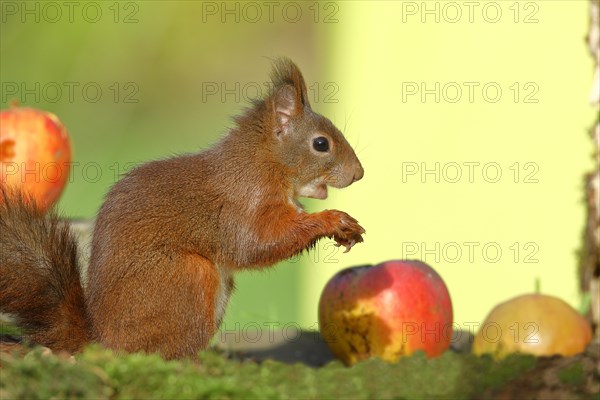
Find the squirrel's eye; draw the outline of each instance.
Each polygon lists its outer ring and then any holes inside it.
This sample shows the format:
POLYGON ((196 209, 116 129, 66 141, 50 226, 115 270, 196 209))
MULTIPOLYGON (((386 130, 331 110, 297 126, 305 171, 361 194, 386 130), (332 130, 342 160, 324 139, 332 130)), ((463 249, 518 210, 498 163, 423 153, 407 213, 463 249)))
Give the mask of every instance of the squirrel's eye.
POLYGON ((313 140, 313 148, 317 151, 321 152, 325 152, 329 151, 329 142, 327 138, 320 136, 322 137, 318 137, 313 140))

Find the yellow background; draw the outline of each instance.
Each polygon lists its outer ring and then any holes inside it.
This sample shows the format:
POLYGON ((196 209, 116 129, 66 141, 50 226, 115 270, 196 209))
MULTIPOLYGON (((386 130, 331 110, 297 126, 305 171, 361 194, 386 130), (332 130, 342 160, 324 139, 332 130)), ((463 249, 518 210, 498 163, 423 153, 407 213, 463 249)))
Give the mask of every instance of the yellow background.
MULTIPOLYGON (((421 258, 437 269, 447 283, 453 300, 455 320, 466 329, 469 323, 480 322, 495 304, 516 295, 534 291, 536 278, 542 293, 558 296, 579 308, 576 268, 583 218, 582 176, 591 166, 591 143, 586 133, 595 116, 586 101, 591 85, 591 61, 583 40, 587 28, 586 1, 478 2, 469 23, 468 7, 460 6, 463 16, 457 23, 454 2, 380 2, 344 2, 344 19, 335 30, 335 44, 331 55, 336 61, 330 75, 338 81, 343 100, 330 109, 338 125, 347 126, 347 136, 356 146, 365 169, 365 178, 348 189, 334 193, 329 204, 353 214, 367 229, 365 243, 338 257, 344 266, 378 262, 396 258, 421 258), (421 82, 435 93, 435 82, 440 83, 439 104, 432 93, 421 99, 421 82), (423 165, 432 170, 439 163, 440 181, 436 183, 434 174, 420 175, 423 165), (419 94, 407 95, 402 88, 417 83, 419 94), (416 175, 405 174, 415 163, 420 169, 416 175), (456 85, 462 89, 462 97, 456 101, 456 85), (463 176, 455 184, 457 164, 463 176), (495 184, 495 174, 499 165, 502 176, 495 184), (466 82, 474 89, 471 103, 466 82), (515 81, 521 90, 515 103, 515 81), (469 178, 469 164, 474 166, 472 183, 469 178), (502 95, 498 97, 492 87, 501 87, 502 95), (485 84, 490 84, 489 92, 482 93, 485 84), (469 248, 475 249, 470 259, 469 248)), ((307 266, 306 287, 308 304, 313 303, 332 271, 328 265, 321 263, 307 266)), ((305 308, 308 321, 313 319, 314 306, 305 308)))

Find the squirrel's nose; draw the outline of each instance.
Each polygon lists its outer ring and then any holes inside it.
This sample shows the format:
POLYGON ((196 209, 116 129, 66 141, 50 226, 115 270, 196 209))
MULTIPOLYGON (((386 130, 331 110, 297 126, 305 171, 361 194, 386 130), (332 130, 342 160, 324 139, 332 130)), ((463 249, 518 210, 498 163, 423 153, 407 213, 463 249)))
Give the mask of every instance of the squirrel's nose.
POLYGON ((355 171, 353 178, 353 182, 355 182, 361 179, 364 175, 364 170, 362 166, 362 165, 359 164, 355 171))

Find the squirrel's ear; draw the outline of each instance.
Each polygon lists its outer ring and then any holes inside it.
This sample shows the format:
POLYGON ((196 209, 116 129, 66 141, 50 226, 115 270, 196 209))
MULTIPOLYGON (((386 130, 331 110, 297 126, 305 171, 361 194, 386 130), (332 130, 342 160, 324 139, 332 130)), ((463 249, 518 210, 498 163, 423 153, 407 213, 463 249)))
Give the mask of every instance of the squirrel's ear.
POLYGON ((280 130, 285 132, 290 118, 302 115, 305 107, 310 108, 306 85, 303 77, 298 67, 290 60, 286 58, 281 58, 274 61, 271 76, 273 86, 270 98, 277 125, 280 130))
POLYGON ((297 101, 297 94, 294 87, 287 85, 275 90, 272 96, 272 106, 275 122, 277 132, 283 133, 287 132, 288 125, 290 118, 300 115, 302 111, 302 106, 299 107, 297 101))

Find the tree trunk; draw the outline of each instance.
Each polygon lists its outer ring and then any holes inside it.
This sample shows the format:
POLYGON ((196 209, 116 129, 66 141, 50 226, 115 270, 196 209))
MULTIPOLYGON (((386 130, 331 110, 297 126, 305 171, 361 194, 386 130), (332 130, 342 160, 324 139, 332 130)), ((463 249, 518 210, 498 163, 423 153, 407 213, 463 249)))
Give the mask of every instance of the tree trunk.
MULTIPOLYGON (((585 176, 585 199, 587 210, 587 218, 584 233, 584 240, 580 266, 580 288, 584 295, 589 296, 591 306, 588 313, 588 317, 593 327, 596 338, 600 338, 600 128, 599 118, 598 114, 591 130, 591 134, 595 149, 595 169, 585 176)), ((590 97, 590 104, 597 110, 600 104, 600 0, 590 0, 590 27, 587 39, 590 52, 595 62, 595 70, 590 97)))

